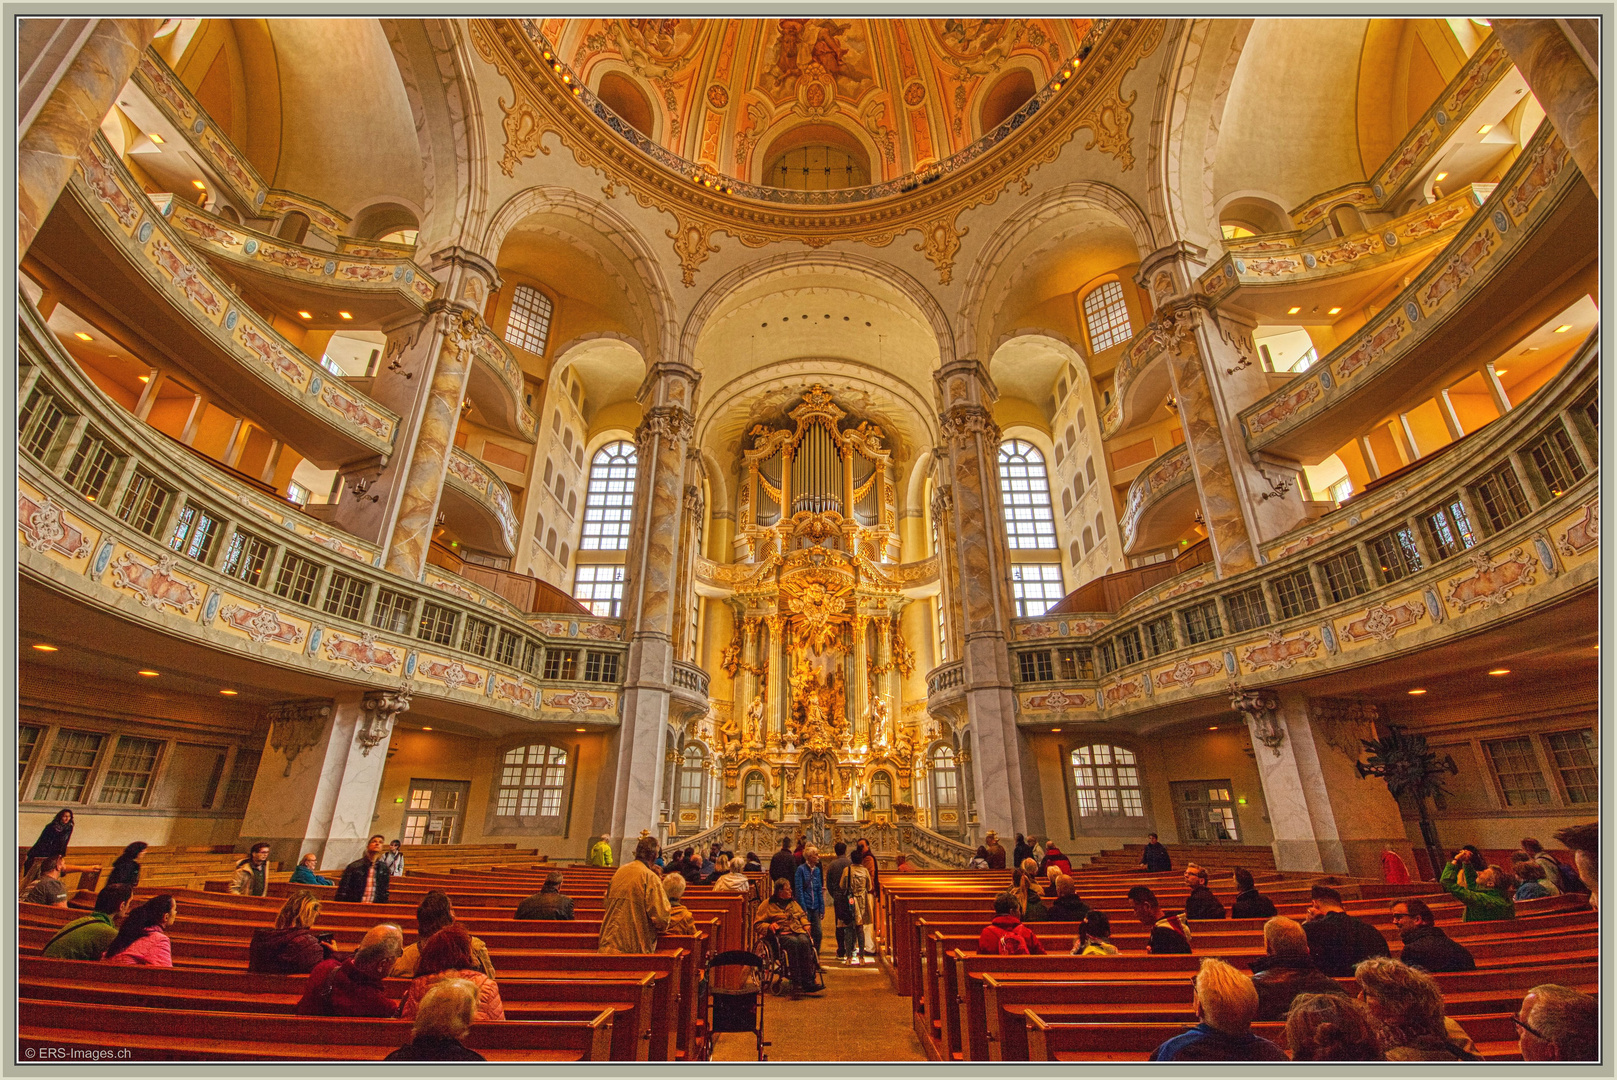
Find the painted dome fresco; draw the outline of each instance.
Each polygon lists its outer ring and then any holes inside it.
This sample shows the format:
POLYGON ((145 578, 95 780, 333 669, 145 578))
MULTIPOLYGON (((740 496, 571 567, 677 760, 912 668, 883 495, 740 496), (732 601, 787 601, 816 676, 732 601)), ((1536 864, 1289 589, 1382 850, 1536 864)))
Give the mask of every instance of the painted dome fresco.
POLYGON ((1009 117, 1078 54, 1093 21, 1084 19, 883 19, 799 18, 773 19, 549 19, 538 26, 563 63, 621 117, 672 152, 736 178, 764 185, 807 189, 851 187, 902 176, 965 147, 1009 117))

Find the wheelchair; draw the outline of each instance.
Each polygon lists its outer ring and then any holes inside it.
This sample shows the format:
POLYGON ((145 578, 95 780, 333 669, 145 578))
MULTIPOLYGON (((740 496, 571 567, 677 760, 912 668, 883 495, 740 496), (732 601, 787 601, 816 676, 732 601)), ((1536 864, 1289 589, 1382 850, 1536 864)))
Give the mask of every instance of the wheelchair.
MULTIPOLYGON (((776 932, 770 931, 759 935, 755 951, 760 962, 759 975, 760 990, 780 996, 793 992, 795 985, 790 975, 788 955, 776 932)), ((811 950, 815 967, 813 989, 817 992, 826 989, 819 963, 818 951, 811 950)))

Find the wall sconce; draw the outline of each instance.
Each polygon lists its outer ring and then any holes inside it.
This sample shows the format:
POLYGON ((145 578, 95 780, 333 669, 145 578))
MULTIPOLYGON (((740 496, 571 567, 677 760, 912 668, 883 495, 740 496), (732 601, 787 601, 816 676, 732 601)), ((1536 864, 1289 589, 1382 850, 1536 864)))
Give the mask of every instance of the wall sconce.
POLYGON ((1292 480, 1288 477, 1283 477, 1278 480, 1260 469, 1260 473, 1269 484, 1270 490, 1260 494, 1260 501, 1266 501, 1273 498, 1281 498, 1288 494, 1292 486, 1292 480))
POLYGON ((362 478, 357 480, 351 490, 353 495, 360 498, 364 498, 368 497, 370 501, 374 502, 379 501, 379 495, 366 495, 371 485, 371 481, 367 478, 362 478))

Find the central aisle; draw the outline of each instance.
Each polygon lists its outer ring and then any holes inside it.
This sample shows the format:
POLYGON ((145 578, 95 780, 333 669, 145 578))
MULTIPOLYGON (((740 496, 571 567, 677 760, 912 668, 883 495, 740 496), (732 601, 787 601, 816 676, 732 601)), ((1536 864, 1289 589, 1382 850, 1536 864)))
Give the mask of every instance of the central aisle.
MULTIPOLYGON (((773 1044, 765 1049, 770 1061, 927 1061, 911 1023, 909 999, 894 993, 886 968, 874 963, 849 968, 836 961, 834 919, 828 911, 823 944, 826 989, 822 994, 793 1001, 790 997, 768 996, 764 1004, 764 1037, 773 1044)), ((756 1044, 750 1033, 718 1035, 713 1058, 718 1061, 756 1061, 756 1044)))

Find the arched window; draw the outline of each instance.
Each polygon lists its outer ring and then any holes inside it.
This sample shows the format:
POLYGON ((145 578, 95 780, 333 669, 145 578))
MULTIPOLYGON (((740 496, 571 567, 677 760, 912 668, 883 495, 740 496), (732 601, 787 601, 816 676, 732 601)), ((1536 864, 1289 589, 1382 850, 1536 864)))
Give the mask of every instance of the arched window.
POLYGON ((1046 467, 1043 457, 1035 446, 1023 440, 1011 439, 1002 443, 999 456, 999 467, 1008 542, 1011 549, 1053 549, 1057 547, 1046 467))
POLYGON ((1102 816, 1143 816, 1143 804, 1135 753, 1120 747, 1102 744, 1075 748, 1070 756, 1080 815, 1085 817, 1102 816))
POLYGON ((294 211, 285 216, 279 225, 276 235, 280 238, 295 244, 301 244, 305 238, 310 225, 310 219, 300 212, 294 211))
POLYGON ((767 793, 767 784, 763 773, 755 771, 748 774, 744 782, 744 806, 746 811, 753 812, 761 812, 763 808, 763 802, 767 793))
POLYGON ((869 790, 869 794, 874 804, 873 810, 885 812, 891 811, 892 805, 892 781, 890 775, 884 771, 877 771, 871 778, 869 790))
POLYGON ((564 431, 563 440, 563 445, 564 451, 571 451, 573 444, 573 430, 569 428, 564 431))
POLYGON ((504 336, 505 342, 542 356, 546 345, 553 307, 549 297, 530 286, 518 284, 514 288, 504 336))
POLYGON ((1085 413, 1080 409, 1076 414, 1076 418, 1078 429, 1081 432, 1085 430, 1087 421, 1085 413))
POLYGON ((1091 455, 1086 459, 1085 468, 1085 475, 1088 482, 1092 483, 1095 481, 1096 475, 1093 456, 1091 455))
POLYGON ((1063 508, 1064 514, 1071 514, 1073 504, 1070 492, 1063 491, 1063 508))
POLYGON ((564 566, 568 563, 570 554, 569 544, 564 542, 560 546, 559 560, 564 566))
POLYGON ((1074 428, 1070 424, 1065 428, 1064 438, 1066 446, 1070 449, 1074 443, 1076 438, 1074 428))
POLYGON ((1080 474, 1075 477, 1074 486, 1074 493, 1075 501, 1082 499, 1086 489, 1084 477, 1080 474))
POLYGON ((632 507, 637 470, 637 457, 635 445, 625 439, 604 445, 593 457, 590 469, 580 550, 627 550, 632 507))
POLYGON ((1090 291, 1085 297, 1082 306, 1092 354, 1096 354, 1130 339, 1132 330, 1121 284, 1118 280, 1110 280, 1090 291))
POLYGON ((560 817, 563 813, 567 766, 567 753, 563 748, 542 744, 532 744, 510 750, 504 757, 496 800, 496 815, 504 817, 560 817))
POLYGON ((1054 452, 1055 462, 1058 467, 1061 465, 1064 459, 1064 448, 1062 443, 1056 442, 1054 445, 1054 452))
POLYGON ((552 460, 547 458, 545 465, 543 483, 547 486, 550 484, 554 476, 554 464, 552 460))
POLYGON ((1105 542, 1106 536, 1104 517, 1103 511, 1097 511, 1094 521, 1094 525, 1098 544, 1105 542))
POLYGON ((1080 560, 1081 556, 1079 541, 1075 540, 1071 543, 1069 551, 1071 561, 1075 564, 1080 560))
POLYGON ((959 821, 958 811, 959 799, 958 776, 955 753, 952 747, 940 744, 932 753, 933 802, 937 815, 937 823, 941 826, 956 827, 959 821))
POLYGON ((551 528, 548 532, 545 543, 547 552, 553 556, 556 554, 556 548, 558 536, 555 529, 551 528))
POLYGON ((703 789, 706 774, 704 754, 701 748, 693 745, 686 749, 683 756, 679 785, 679 807, 701 808, 703 789))
POLYGON ((1093 549, 1094 544, 1092 528, 1086 526, 1081 533, 1084 551, 1086 555, 1093 549))

